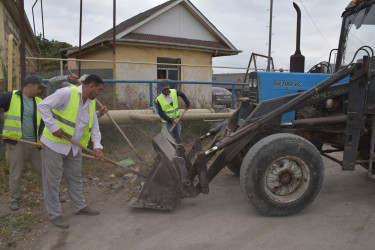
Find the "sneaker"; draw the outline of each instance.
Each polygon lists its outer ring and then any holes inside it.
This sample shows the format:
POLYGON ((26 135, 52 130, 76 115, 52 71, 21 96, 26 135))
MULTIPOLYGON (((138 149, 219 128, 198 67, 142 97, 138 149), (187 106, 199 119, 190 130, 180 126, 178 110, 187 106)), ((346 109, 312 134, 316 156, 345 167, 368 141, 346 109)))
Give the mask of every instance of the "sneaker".
POLYGON ((19 209, 20 208, 18 202, 19 201, 13 201, 9 203, 9 206, 10 210, 14 211, 19 209))
POLYGON ((77 212, 76 215, 87 215, 91 216, 98 215, 101 213, 99 211, 93 210, 87 206, 86 207, 77 212))
POLYGON ((60 228, 64 229, 69 228, 69 225, 67 221, 64 217, 60 216, 56 218, 51 221, 54 225, 60 228))

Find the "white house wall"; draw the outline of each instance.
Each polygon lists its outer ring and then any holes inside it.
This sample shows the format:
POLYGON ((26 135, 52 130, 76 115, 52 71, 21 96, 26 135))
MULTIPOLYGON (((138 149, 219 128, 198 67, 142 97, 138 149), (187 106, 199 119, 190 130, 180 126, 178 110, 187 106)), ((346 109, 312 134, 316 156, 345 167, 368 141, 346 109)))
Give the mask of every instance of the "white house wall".
POLYGON ((149 34, 154 35, 175 37, 208 41, 213 41, 218 42, 218 40, 210 33, 204 27, 184 6, 180 5, 176 5, 176 6, 158 16, 142 26, 137 29, 133 31, 134 33, 149 34))

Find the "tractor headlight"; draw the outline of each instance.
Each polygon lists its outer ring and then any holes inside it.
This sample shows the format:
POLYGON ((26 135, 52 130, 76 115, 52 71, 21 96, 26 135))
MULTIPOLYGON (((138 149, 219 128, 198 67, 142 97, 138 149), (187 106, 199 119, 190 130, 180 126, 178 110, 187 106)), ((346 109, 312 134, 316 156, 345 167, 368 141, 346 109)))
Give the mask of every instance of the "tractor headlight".
POLYGON ((252 84, 255 89, 257 86, 257 79, 253 79, 253 84, 252 84))

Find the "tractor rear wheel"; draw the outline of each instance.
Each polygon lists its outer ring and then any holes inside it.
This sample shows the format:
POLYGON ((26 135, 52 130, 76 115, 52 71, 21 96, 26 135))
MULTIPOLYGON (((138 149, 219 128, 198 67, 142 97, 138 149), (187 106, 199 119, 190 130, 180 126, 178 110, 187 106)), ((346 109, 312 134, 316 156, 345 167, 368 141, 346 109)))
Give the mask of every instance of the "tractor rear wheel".
POLYGON ((241 166, 240 177, 240 182, 243 193, 247 200, 264 215, 275 216, 281 216, 294 214, 302 210, 312 203, 322 187, 324 176, 324 166, 319 152, 314 145, 307 140, 299 136, 291 134, 275 134, 266 137, 258 142, 249 150, 244 159, 241 166))

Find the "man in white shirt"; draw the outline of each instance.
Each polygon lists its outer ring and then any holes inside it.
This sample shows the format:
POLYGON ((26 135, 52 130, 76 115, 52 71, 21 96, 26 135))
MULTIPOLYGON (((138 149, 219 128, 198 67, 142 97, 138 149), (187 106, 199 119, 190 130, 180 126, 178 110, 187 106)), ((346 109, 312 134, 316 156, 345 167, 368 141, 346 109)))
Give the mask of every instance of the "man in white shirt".
POLYGON ((93 210, 87 206, 83 195, 81 167, 82 161, 81 149, 67 140, 63 138, 63 135, 77 142, 86 147, 90 137, 92 142, 96 158, 100 160, 104 158, 102 151, 101 138, 97 116, 95 114, 95 97, 102 93, 103 86, 103 82, 101 78, 95 75, 90 75, 84 80, 82 85, 78 87, 74 86, 59 89, 53 94, 49 96, 39 103, 37 107, 46 127, 41 138, 42 145, 42 171, 44 203, 51 220, 57 227, 68 229, 69 225, 67 221, 62 215, 61 205, 59 201, 59 188, 63 173, 66 179, 68 193, 72 202, 73 208, 76 215, 98 215, 99 211, 93 210))

